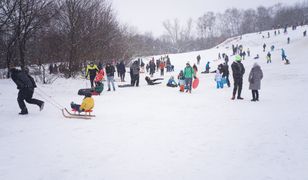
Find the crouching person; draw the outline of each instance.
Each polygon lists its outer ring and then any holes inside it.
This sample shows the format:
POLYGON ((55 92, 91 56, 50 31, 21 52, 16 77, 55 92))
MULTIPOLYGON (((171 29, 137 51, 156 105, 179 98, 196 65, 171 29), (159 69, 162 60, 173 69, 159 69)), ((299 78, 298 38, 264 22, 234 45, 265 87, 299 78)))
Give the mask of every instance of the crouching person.
POLYGON ((168 81, 167 86, 170 87, 177 87, 177 83, 175 81, 173 76, 172 75, 168 81))

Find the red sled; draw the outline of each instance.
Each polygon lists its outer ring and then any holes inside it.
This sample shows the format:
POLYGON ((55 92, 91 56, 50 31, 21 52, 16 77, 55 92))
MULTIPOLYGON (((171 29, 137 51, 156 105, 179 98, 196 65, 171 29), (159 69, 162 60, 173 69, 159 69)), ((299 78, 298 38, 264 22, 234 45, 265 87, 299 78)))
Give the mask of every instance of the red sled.
POLYGON ((194 78, 192 85, 193 89, 196 89, 198 87, 199 83, 199 79, 197 77, 195 80, 194 78))

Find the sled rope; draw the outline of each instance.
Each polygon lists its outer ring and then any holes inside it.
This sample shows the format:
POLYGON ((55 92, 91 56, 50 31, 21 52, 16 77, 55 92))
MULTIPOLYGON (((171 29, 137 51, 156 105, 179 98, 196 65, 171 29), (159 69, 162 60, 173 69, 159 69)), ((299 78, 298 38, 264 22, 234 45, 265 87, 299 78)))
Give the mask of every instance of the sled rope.
POLYGON ((39 96, 47 102, 54 106, 56 108, 60 110, 62 110, 64 107, 61 105, 55 100, 49 96, 49 95, 39 88, 36 88, 40 91, 38 93, 36 90, 36 92, 38 95, 39 96))

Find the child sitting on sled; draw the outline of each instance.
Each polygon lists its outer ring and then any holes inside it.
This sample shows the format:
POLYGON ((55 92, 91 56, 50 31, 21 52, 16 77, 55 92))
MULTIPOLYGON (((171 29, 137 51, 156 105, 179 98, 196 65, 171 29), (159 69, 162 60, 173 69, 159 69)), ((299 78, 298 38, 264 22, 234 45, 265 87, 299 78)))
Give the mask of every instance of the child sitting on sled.
POLYGON ((175 81, 173 76, 172 75, 168 81, 167 86, 170 87, 177 87, 177 83, 175 81))
POLYGON ((93 100, 92 95, 91 93, 87 93, 85 96, 85 98, 83 100, 81 105, 77 104, 76 104, 73 102, 71 102, 71 108, 74 110, 78 111, 79 113, 82 112, 92 110, 94 106, 94 98, 93 100))
POLYGON ((182 69, 178 75, 178 78, 179 82, 178 83, 180 88, 180 92, 184 92, 185 86, 185 79, 184 74, 182 69))

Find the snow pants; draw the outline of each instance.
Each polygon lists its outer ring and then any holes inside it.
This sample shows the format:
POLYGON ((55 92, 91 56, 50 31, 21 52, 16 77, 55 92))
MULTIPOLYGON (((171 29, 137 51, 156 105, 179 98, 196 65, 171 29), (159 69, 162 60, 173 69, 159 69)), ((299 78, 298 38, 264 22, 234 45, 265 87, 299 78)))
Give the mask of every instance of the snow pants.
POLYGON ((34 89, 32 88, 22 88, 24 89, 20 89, 19 91, 17 100, 20 108, 22 111, 26 111, 27 113, 27 110, 24 100, 28 103, 30 104, 34 104, 40 106, 42 105, 43 101, 32 98, 33 97, 34 89))

